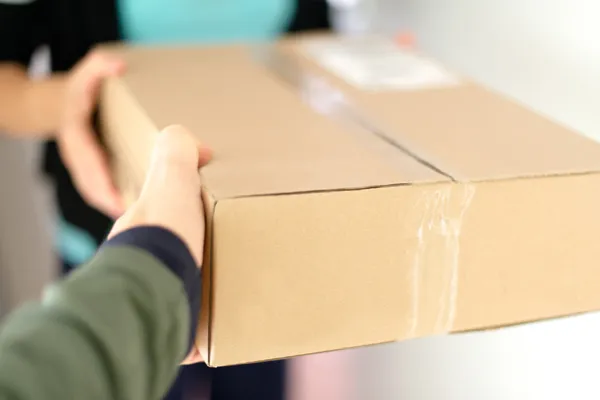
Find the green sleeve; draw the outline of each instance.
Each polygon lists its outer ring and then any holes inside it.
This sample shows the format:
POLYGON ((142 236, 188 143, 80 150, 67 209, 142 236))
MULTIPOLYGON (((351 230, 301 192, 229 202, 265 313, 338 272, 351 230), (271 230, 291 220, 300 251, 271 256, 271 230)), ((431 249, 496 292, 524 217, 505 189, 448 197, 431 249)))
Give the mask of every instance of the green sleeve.
POLYGON ((102 249, 92 261, 78 270, 69 278, 47 290, 40 304, 27 306, 9 317, 0 333, 0 400, 42 399, 53 400, 85 399, 148 400, 161 399, 176 376, 178 365, 185 356, 189 345, 190 317, 188 302, 182 281, 151 254, 133 247, 117 246, 102 249))

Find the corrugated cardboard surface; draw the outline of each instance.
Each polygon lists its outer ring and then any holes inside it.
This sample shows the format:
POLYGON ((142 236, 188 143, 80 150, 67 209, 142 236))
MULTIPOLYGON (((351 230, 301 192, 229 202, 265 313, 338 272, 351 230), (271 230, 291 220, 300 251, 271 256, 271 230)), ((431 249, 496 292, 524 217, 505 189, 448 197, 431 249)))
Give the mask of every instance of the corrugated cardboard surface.
POLYGON ((600 146, 460 76, 450 84, 428 86, 415 79, 411 87, 363 88, 347 82, 306 49, 319 40, 332 40, 333 52, 354 45, 338 39, 309 37, 288 40, 266 50, 296 67, 296 85, 286 79, 285 72, 264 61, 252 47, 172 48, 117 48, 130 65, 126 77, 105 84, 101 110, 104 132, 114 156, 115 171, 123 191, 133 198, 144 176, 155 134, 172 122, 187 126, 215 150, 215 160, 202 171, 208 220, 207 264, 203 270, 204 294, 199 339, 206 361, 213 366, 253 362, 424 336, 526 322, 600 309, 596 260, 600 259, 595 233, 600 223, 600 146))

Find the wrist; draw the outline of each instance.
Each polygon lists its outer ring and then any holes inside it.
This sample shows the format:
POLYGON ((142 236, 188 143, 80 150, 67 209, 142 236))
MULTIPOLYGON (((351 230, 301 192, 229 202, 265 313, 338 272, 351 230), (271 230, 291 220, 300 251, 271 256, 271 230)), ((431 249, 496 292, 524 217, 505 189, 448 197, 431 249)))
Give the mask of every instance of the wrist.
POLYGON ((31 125, 28 130, 38 133, 43 136, 49 136, 53 137, 57 135, 59 131, 64 111, 66 84, 66 75, 60 74, 55 74, 50 77, 38 80, 29 80, 24 93, 24 104, 25 112, 31 125))

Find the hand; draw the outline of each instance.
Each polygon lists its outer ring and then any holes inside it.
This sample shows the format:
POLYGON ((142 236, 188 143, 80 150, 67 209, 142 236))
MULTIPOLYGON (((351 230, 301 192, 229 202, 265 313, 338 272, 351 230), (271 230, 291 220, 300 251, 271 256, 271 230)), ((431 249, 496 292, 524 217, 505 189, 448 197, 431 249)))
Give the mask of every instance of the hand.
MULTIPOLYGON (((139 198, 115 224, 110 236, 139 225, 149 225, 160 226, 170 230, 179 236, 187 245, 199 266, 202 265, 205 231, 205 222, 201 196, 201 181, 198 169, 210 162, 211 154, 207 148, 199 146, 197 141, 185 128, 174 126, 166 129, 158 135, 148 173, 139 198)), ((202 361, 199 351, 195 348, 182 364, 190 364, 202 361)))
POLYGON ((63 111, 57 142, 62 159, 69 171, 77 189, 86 202, 111 217, 116 218, 124 212, 124 204, 111 178, 107 157, 94 132, 92 124, 92 116, 96 106, 101 84, 105 78, 123 73, 125 69, 125 63, 102 52, 94 51, 88 55, 76 65, 66 78, 63 111))

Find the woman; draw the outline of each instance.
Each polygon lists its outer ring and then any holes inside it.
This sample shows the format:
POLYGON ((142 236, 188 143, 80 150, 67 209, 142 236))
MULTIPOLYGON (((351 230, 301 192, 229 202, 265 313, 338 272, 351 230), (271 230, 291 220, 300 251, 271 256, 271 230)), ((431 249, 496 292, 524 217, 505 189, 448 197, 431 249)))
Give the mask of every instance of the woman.
MULTIPOLYGON (((20 137, 45 135, 50 140, 45 147, 44 170, 55 184, 61 220, 57 245, 66 271, 88 259, 109 230, 112 219, 123 213, 123 206, 109 175, 106 157, 95 134, 93 118, 99 84, 105 77, 122 73, 126 67, 118 60, 92 51, 97 44, 121 40, 136 43, 198 43, 269 39, 281 33, 315 29, 328 29, 329 24, 326 0, 85 0, 0 0, 0 130, 20 137), (41 81, 30 81, 25 71, 36 48, 46 44, 51 48, 53 75, 41 81)), ((212 392, 214 398, 275 399, 282 397, 284 372, 281 362, 212 371, 212 392), (277 393, 266 393, 270 389, 277 393)))

